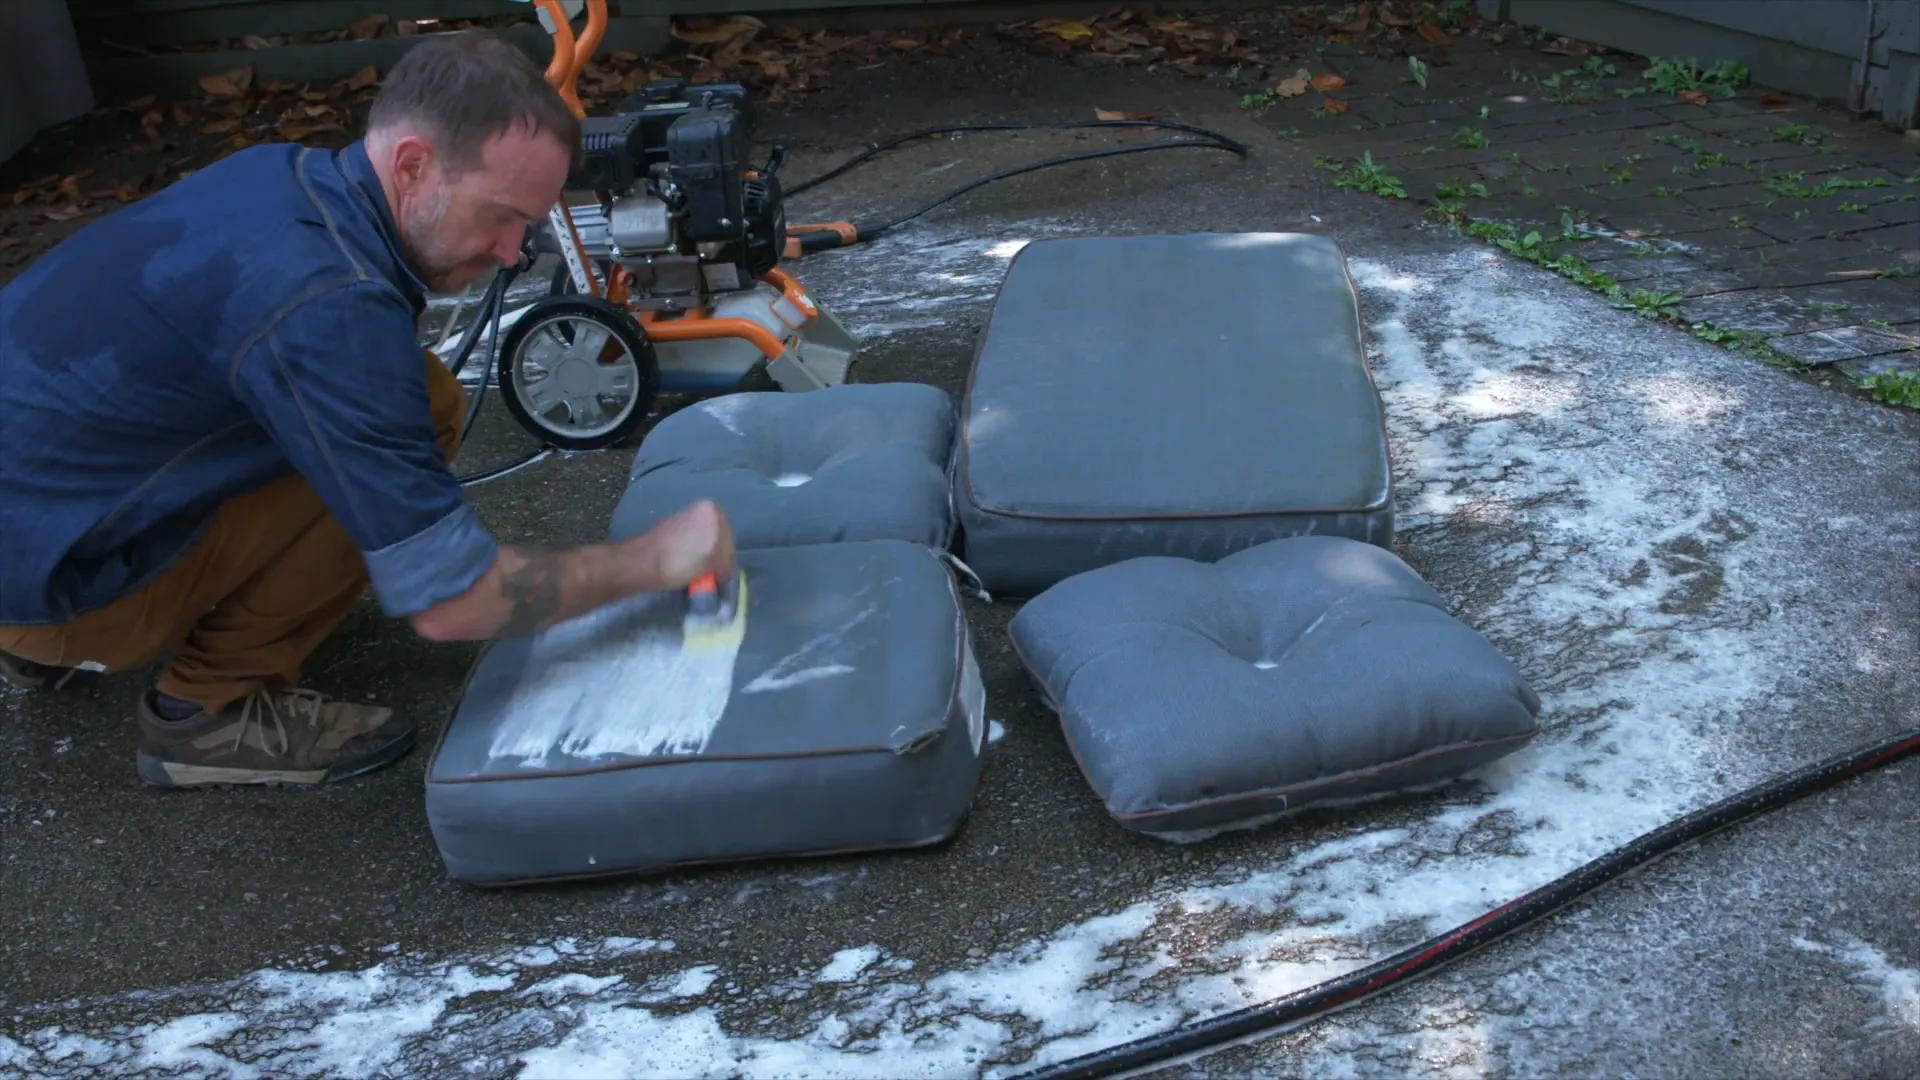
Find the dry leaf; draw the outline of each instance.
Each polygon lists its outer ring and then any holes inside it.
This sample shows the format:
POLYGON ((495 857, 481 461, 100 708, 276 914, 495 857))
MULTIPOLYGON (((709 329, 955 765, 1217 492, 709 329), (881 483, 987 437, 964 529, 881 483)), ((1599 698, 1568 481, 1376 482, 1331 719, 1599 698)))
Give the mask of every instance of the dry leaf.
POLYGON ((1387 6, 1383 5, 1377 15, 1383 24, 1393 27, 1403 27, 1415 24, 1417 20, 1412 17, 1404 17, 1396 14, 1387 6))
POLYGON ((1785 94, 1775 92, 1764 95, 1757 100, 1757 104, 1764 108, 1771 108, 1789 105, 1790 100, 1785 94))
POLYGON ((1433 44, 1443 46, 1451 44, 1452 38, 1447 33, 1431 23, 1422 22, 1416 27, 1416 31, 1421 38, 1433 44))
POLYGON ((237 98, 243 96, 252 85, 254 72, 252 67, 241 67, 219 74, 204 76, 199 79, 199 84, 208 98, 237 98))
POLYGON ((917 40, 909 38, 891 40, 887 46, 894 51, 907 51, 919 48, 924 44, 917 40))
POLYGON ((0 238, 0 250, 4 250, 13 247, 21 245, 23 242, 17 238, 11 237, 0 238))
POLYGON ((1312 85, 1314 89, 1322 91, 1330 91, 1340 89, 1346 85, 1346 80, 1337 74, 1327 73, 1312 79, 1312 85))
POLYGON ((315 124, 282 124, 278 130, 280 135, 287 140, 296 142, 316 134, 339 131, 343 129, 336 123, 324 122, 315 124))
POLYGON ((272 43, 265 38, 258 35, 249 34, 242 37, 241 42, 243 48, 249 50, 259 50, 273 47, 272 43))
POLYGON ((316 102, 320 102, 328 100, 331 95, 325 91, 309 89, 301 92, 301 97, 306 100, 316 102))
POLYGON ((718 45, 727 43, 743 36, 750 37, 766 26, 763 22, 750 16, 735 15, 717 28, 702 30, 688 30, 676 26, 671 33, 675 38, 688 44, 699 45, 718 45))
POLYGON ((77 197, 80 183, 84 179, 93 174, 93 170, 89 169, 63 177, 57 186, 56 192, 67 196, 71 199, 77 197))
POLYGON ((57 221, 66 221, 80 216, 85 212, 81 209, 76 207, 49 207, 42 211, 43 216, 50 220, 57 221))
POLYGON ((638 62, 640 58, 639 55, 629 51, 622 50, 611 53, 611 59, 616 62, 623 64, 633 64, 638 62))
POLYGON ((347 89, 351 91, 360 91, 378 85, 380 77, 375 65, 369 64, 354 74, 347 82, 347 89))
POLYGON ((193 123, 197 114, 195 109, 185 102, 174 103, 172 110, 173 119, 175 123, 183 126, 193 123))
POLYGON ((125 182, 118 182, 113 185, 112 192, 121 203, 125 204, 137 201, 142 197, 134 186, 125 182))
POLYGON ((1302 95, 1308 90, 1311 80, 1310 72, 1302 69, 1291 76, 1279 82, 1275 87, 1276 93, 1283 97, 1290 97, 1302 95))
POLYGON ((1154 116, 1146 113, 1118 111, 1096 108, 1095 112, 1098 120, 1107 121, 1151 120, 1154 116))
POLYGON ((1681 92, 1677 95, 1680 100, 1690 103, 1703 106, 1707 105, 1710 99, 1705 92, 1697 90, 1687 90, 1681 92))
POLYGON ((1336 115, 1348 112, 1350 105, 1346 100, 1330 97, 1323 97, 1322 102, 1323 107, 1329 112, 1336 115))
POLYGON ((1063 40, 1071 40, 1096 36, 1095 32, 1082 23, 1073 21, 1066 21, 1041 29, 1042 33, 1050 34, 1063 40))
POLYGON ((144 95, 126 103, 124 107, 128 112, 143 110, 153 105, 156 99, 154 94, 144 95))
POLYGON ((27 189, 19 189, 11 193, 11 201, 13 205, 19 205, 30 199, 34 196, 34 191, 27 189))
POLYGON ((204 126, 199 130, 204 134, 218 135, 230 133, 238 130, 240 125, 238 119, 226 119, 213 122, 204 126))
POLYGON ((378 37, 379 29, 389 21, 389 16, 375 13, 367 16, 351 24, 348 30, 349 37, 354 40, 366 40, 378 37))
POLYGON ((1882 276, 1883 270, 1850 270, 1846 271, 1828 272, 1826 276, 1841 278, 1876 278, 1882 276))
POLYGON ((1367 29, 1371 19, 1374 4, 1370 2, 1365 2, 1358 5, 1354 19, 1347 23, 1335 24, 1335 28, 1346 33, 1358 33, 1363 32, 1367 29))

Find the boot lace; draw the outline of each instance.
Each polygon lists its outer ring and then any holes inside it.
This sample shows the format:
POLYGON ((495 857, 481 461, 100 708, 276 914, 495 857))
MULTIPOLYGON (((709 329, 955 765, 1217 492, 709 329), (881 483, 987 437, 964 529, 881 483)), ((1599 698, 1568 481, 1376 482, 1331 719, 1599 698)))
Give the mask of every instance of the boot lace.
POLYGON ((303 687, 273 691, 261 689, 250 694, 242 709, 242 724, 237 731, 234 748, 239 748, 250 725, 257 724, 261 732, 261 742, 273 756, 282 756, 290 752, 291 744, 285 722, 304 719, 310 728, 316 728, 326 699, 324 695, 303 687), (278 737, 279 749, 273 749, 268 726, 270 721, 273 736, 278 737))

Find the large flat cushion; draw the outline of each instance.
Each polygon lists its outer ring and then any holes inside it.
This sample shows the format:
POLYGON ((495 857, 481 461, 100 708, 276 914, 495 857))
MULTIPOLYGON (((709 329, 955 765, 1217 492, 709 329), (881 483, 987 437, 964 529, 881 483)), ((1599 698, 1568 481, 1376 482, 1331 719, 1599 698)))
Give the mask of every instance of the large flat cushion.
POLYGON ((1070 575, 1137 556, 1160 555, 1209 560, 1277 538, 1304 534, 1344 536, 1390 547, 1393 533, 1389 460, 1381 403, 1366 366, 1356 296, 1338 245, 1322 236, 1268 233, 1062 238, 1030 243, 1014 257, 976 347, 954 471, 966 561, 994 593, 1028 597, 1070 575))
POLYGON ((726 395, 690 406, 663 419, 642 442, 631 470, 629 487, 613 513, 611 535, 616 540, 640 534, 698 499, 714 499, 728 515, 741 548, 756 548, 896 538, 945 549, 955 529, 947 471, 957 426, 957 410, 945 390, 919 383, 844 384, 807 393, 748 392, 726 395))
POLYGON ((1442 598, 1389 550, 1345 538, 1307 537, 1272 541, 1213 563, 1147 556, 1068 578, 1025 605, 1010 624, 1017 652, 1059 715, 1078 765, 1113 817, 1131 829, 1176 840, 1256 824, 1314 804, 1371 798, 1440 784, 1515 751, 1536 735, 1540 700, 1511 662, 1478 632, 1450 614, 1442 598))
POLYGON ((744 551, 746 633, 734 645, 691 650, 682 638, 683 601, 659 596, 619 604, 532 636, 495 643, 483 653, 428 768, 426 809, 434 838, 452 878, 487 885, 654 870, 685 864, 921 846, 941 842, 959 828, 977 787, 984 734, 984 692, 953 579, 939 552, 900 540, 744 551))

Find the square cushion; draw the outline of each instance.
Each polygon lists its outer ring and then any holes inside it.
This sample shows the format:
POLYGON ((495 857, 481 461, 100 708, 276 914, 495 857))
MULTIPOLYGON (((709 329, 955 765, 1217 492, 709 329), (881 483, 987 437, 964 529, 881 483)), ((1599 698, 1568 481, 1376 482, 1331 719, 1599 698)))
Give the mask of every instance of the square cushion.
POLYGON ((1540 701, 1512 663, 1478 632, 1449 614, 1441 597, 1395 555, 1377 546, 1342 538, 1304 537, 1270 542, 1210 564, 1171 557, 1144 557, 1071 577, 1026 604, 1010 624, 1017 652, 1057 712, 1079 766, 1112 815, 1128 828, 1173 839, 1256 823, 1317 803, 1379 796, 1442 782, 1513 752, 1536 736, 1540 701))
POLYGON ((1029 597, 1067 576, 1137 556, 1164 555, 1211 560, 1275 538, 1306 534, 1344 536, 1391 547, 1393 532, 1389 456, 1381 403, 1366 365, 1356 294, 1338 244, 1305 234, 1261 233, 1061 238, 1029 243, 1012 261, 978 341, 965 402, 954 479, 967 562, 994 594, 1029 597))
POLYGON ((740 556, 745 575, 745 636, 731 646, 689 650, 682 639, 683 599, 656 595, 617 604, 527 638, 499 641, 484 650, 428 767, 426 801, 428 820, 450 877, 486 885, 655 870, 690 863, 922 846, 939 842, 958 830, 978 785, 985 734, 984 691, 953 579, 940 553, 919 544, 888 540, 747 551, 740 556))
POLYGON ((728 515, 741 549, 792 546, 841 541, 898 539, 944 549, 950 545, 955 526, 947 470, 957 425, 957 412, 950 397, 938 387, 913 383, 843 385, 804 393, 750 392, 723 396, 692 405, 663 419, 643 441, 632 467, 629 486, 612 515, 611 539, 624 539, 643 532, 699 499, 713 499, 728 515))

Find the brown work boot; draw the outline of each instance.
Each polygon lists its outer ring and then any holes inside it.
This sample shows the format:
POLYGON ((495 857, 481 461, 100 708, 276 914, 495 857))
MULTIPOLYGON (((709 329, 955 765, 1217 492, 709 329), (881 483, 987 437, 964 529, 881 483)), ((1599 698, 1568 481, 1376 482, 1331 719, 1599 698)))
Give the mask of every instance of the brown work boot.
POLYGON ((140 733, 138 772, 145 782, 162 787, 256 784, 311 785, 336 782, 383 766, 401 757, 415 743, 415 725, 395 717, 389 708, 335 701, 309 689, 259 691, 215 716, 202 711, 182 720, 168 720, 156 711, 153 693, 143 695, 137 710, 140 733))

